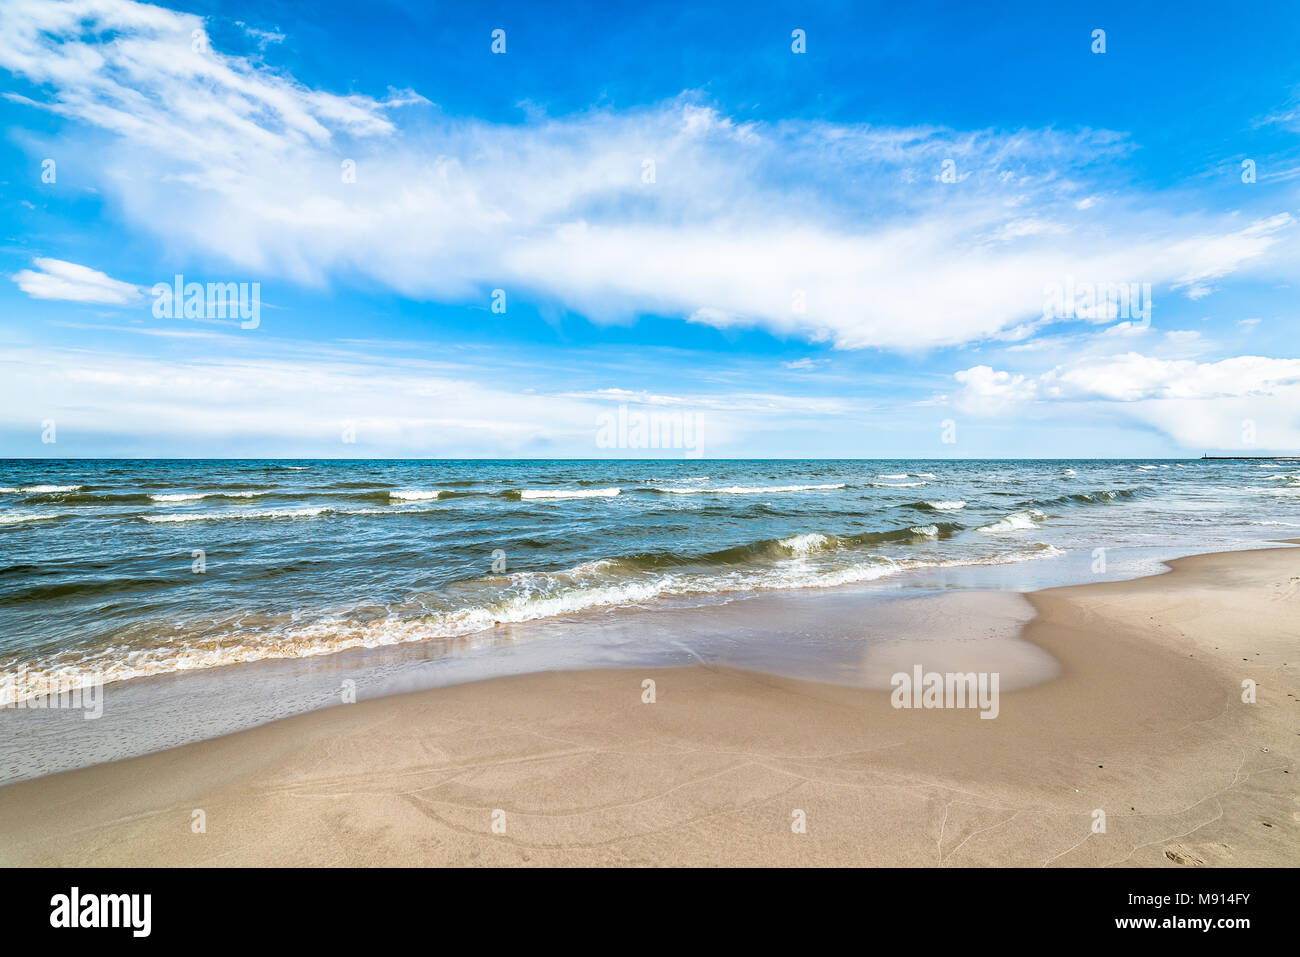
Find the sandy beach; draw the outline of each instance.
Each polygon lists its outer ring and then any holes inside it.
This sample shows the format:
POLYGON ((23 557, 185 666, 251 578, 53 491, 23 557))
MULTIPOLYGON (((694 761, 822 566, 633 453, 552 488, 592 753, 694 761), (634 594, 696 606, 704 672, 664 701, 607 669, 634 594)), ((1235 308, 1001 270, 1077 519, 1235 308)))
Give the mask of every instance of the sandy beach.
MULTIPOLYGON (((1030 593, 1036 615, 1021 636, 1059 663, 1056 676, 1030 687, 1002 691, 998 718, 982 721, 977 710, 895 710, 888 691, 815 683, 714 666, 550 672, 489 680, 333 707, 180 748, 0 787, 0 857, 5 865, 523 865, 1294 866, 1300 862, 1300 680, 1300 550, 1279 547, 1180 558, 1169 573, 1126 582, 1087 584, 1030 593), (1256 682, 1257 701, 1243 702, 1243 680, 1256 682), (646 680, 654 681, 654 703, 644 702, 646 680)), ((957 664, 975 668, 977 645, 957 664)))

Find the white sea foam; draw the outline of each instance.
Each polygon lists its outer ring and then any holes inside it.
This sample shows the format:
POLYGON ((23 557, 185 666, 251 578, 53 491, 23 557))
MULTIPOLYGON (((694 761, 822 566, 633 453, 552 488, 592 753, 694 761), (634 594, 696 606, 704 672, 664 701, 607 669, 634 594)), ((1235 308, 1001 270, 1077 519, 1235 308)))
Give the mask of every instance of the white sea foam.
POLYGON ((336 511, 326 506, 308 506, 297 508, 275 509, 243 509, 213 512, 191 513, 177 513, 142 516, 143 521, 151 523, 170 523, 219 520, 246 520, 300 518, 308 518, 336 511))
POLYGON ((47 484, 21 487, 10 487, 0 488, 0 492, 11 494, 19 493, 26 494, 50 494, 74 492, 84 489, 84 485, 51 485, 47 484))
POLYGON ((957 501, 929 501, 925 503, 931 508, 939 510, 956 510, 964 508, 967 503, 963 500, 957 501))
POLYGON ((62 515, 54 513, 40 512, 9 512, 0 514, 0 525, 18 524, 51 520, 63 517, 62 515))
POLYGON ((441 494, 441 490, 394 490, 389 493, 390 498, 403 501, 425 501, 438 499, 441 494))
POLYGON ((869 484, 873 487, 906 488, 909 487, 917 487, 927 484, 923 482, 874 482, 869 484))
POLYGON ((262 491, 242 491, 238 492, 177 493, 150 494, 150 499, 156 502, 164 504, 201 500, 207 498, 254 498, 268 493, 262 491))
POLYGON ((832 539, 825 535, 814 533, 806 533, 781 540, 779 544, 787 548, 796 555, 804 556, 824 549, 832 543, 832 539))
POLYGON ((804 491, 841 489, 846 487, 844 482, 839 484, 799 485, 759 487, 735 486, 716 488, 703 488, 695 489, 664 487, 655 487, 654 491, 682 494, 753 494, 780 493, 804 491))
POLYGON ((522 500, 533 500, 544 499, 548 500, 578 498, 614 497, 620 494, 621 489, 617 487, 600 489, 566 490, 540 490, 526 489, 519 492, 522 500))
POLYGON ((1001 533, 1035 529, 1040 527, 1036 522, 1045 519, 1044 513, 1035 509, 1031 509, 1010 514, 988 525, 980 527, 977 531, 987 533, 1001 533))
MULTIPOLYGON (((1300 479, 1287 476, 1267 476, 1268 479, 1280 478, 1282 483, 1268 486, 1257 486, 1249 485, 1240 487, 1240 491, 1252 492, 1275 495, 1284 494, 1290 494, 1300 489, 1300 479)), ((1236 491, 1230 488, 1225 491, 1236 491)))

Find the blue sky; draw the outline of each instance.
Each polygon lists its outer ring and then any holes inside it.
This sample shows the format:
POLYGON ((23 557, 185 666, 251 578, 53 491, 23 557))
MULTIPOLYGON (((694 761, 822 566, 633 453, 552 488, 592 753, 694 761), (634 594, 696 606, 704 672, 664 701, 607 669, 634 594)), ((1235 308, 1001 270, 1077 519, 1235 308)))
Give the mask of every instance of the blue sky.
POLYGON ((1 105, 0 455, 597 457, 648 453, 598 442, 599 423, 616 409, 690 420, 697 442, 649 454, 741 457, 1158 456, 1220 451, 1300 451, 1300 368, 1296 287, 1300 254, 1300 8, 1282 2, 1232 10, 1216 4, 1008 4, 993 12, 958 3, 624 5, 199 3, 165 7, 106 0, 0 0, 1 105), (259 284, 260 322, 156 316, 154 284, 185 281, 259 284), (1139 288, 1141 309, 1048 315, 1044 303, 1068 282, 1078 289, 1139 288), (505 53, 491 52, 495 29, 505 30, 505 53))

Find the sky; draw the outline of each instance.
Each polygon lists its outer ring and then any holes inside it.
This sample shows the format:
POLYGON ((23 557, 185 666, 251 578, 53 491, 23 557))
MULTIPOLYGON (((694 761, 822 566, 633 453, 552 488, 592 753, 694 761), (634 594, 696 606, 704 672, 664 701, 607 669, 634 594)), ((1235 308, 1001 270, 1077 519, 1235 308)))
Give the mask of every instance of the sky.
POLYGON ((962 4, 566 3, 135 3, 124 0, 0 0, 0 455, 14 457, 974 457, 1153 457, 1300 452, 1300 9, 1295 3, 962 4), (178 282, 243 286, 245 313, 169 302, 178 282), (661 426, 665 447, 643 448, 661 426))

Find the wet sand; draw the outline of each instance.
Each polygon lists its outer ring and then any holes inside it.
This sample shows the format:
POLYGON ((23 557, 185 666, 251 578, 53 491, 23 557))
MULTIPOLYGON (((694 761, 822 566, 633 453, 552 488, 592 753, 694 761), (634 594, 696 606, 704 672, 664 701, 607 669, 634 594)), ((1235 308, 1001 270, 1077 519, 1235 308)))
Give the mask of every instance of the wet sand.
POLYGON ((926 671, 1040 667, 1051 656, 1050 676, 1033 685, 1002 688, 998 718, 984 721, 974 709, 894 709, 887 689, 796 680, 719 665, 551 672, 484 680, 316 711, 212 740, 0 788, 0 861, 5 864, 162 865, 707 865, 1164 866, 1300 864, 1300 698, 1300 550, 1278 548, 1180 558, 1164 576, 1045 590, 1027 596, 1038 615, 1023 628, 1025 656, 1002 640, 982 646, 977 637, 868 648, 861 675, 905 666, 912 651, 926 671), (1241 701, 1246 679, 1256 682, 1256 702, 1241 701), (654 680, 655 701, 645 704, 644 681, 654 680))

